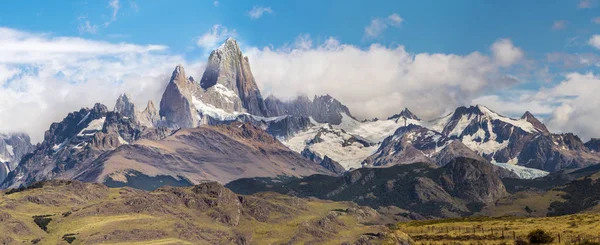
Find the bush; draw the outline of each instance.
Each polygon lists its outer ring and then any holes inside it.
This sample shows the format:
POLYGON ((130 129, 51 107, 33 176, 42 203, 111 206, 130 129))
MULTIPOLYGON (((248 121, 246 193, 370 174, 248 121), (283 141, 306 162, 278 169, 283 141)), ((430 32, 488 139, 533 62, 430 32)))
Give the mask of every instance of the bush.
POLYGON ((528 237, 530 244, 548 244, 553 242, 554 240, 554 238, 548 233, 543 230, 539 229, 533 231, 528 234, 528 237))
POLYGON ((526 241, 522 239, 518 239, 515 241, 515 245, 527 245, 530 244, 526 241))
POLYGON ((41 215, 37 216, 33 216, 34 221, 42 230, 47 231, 47 226, 52 220, 52 218, 48 218, 52 216, 53 215, 41 215))

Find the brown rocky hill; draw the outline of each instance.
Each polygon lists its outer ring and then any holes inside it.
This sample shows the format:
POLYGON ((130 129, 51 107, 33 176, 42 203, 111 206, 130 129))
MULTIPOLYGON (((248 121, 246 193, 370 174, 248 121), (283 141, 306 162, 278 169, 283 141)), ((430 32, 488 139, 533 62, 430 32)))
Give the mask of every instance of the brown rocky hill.
POLYGON ((128 185, 129 181, 138 183, 131 185, 138 188, 152 190, 159 186, 160 178, 151 179, 153 177, 168 176, 192 184, 196 184, 206 180, 210 180, 226 183, 235 179, 247 177, 306 176, 314 174, 334 174, 318 164, 306 159, 299 154, 290 150, 273 137, 263 130, 249 123, 234 123, 229 125, 208 126, 206 125, 191 129, 181 129, 162 140, 141 140, 129 145, 124 145, 111 152, 96 159, 89 169, 78 175, 76 179, 88 182, 106 183, 112 186, 128 185), (139 186, 139 176, 144 176, 147 181, 139 186))

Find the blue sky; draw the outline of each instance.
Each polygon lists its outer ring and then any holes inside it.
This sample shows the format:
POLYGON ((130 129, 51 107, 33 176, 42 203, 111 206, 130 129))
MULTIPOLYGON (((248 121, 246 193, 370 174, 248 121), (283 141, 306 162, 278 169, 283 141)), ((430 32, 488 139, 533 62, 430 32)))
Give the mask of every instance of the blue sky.
POLYGON ((600 0, 530 1, 432 1, 361 1, 357 0, 335 1, 230 1, 226 0, 176 1, 104 0, 42 1, 5 1, 0 9, 0 53, 0 93, 1 117, 27 109, 32 112, 23 116, 37 122, 23 126, 19 121, 0 121, 0 131, 20 130, 40 134, 49 122, 59 120, 68 112, 97 101, 109 104, 122 92, 132 93, 141 105, 148 99, 158 100, 166 83, 165 78, 177 63, 183 63, 192 76, 201 76, 208 53, 228 36, 234 36, 250 58, 253 72, 264 94, 273 94, 286 98, 299 94, 331 94, 346 104, 360 117, 383 117, 408 107, 424 118, 432 118, 462 105, 480 103, 509 116, 518 117, 526 110, 534 112, 555 130, 562 132, 573 131, 585 137, 600 136, 600 128, 588 125, 600 116, 592 111, 600 104, 590 93, 600 91, 600 0), (42 113, 45 120, 35 120, 42 113))
POLYGON ((120 0, 115 22, 106 27, 101 26, 111 20, 113 11, 106 1, 11 1, 4 3, 0 11, 0 25, 35 32, 50 32, 62 36, 81 36, 100 40, 133 42, 139 44, 165 44, 174 52, 181 53, 191 52, 187 48, 194 45, 194 39, 217 23, 236 30, 240 37, 247 43, 258 46, 272 45, 279 46, 294 40, 301 33, 324 39, 332 36, 344 42, 364 47, 375 41, 387 45, 402 44, 413 52, 448 53, 462 54, 484 49, 498 38, 507 37, 533 57, 543 57, 546 53, 558 51, 577 52, 590 52, 594 49, 588 45, 570 44, 572 38, 584 38, 600 30, 600 26, 590 21, 600 15, 599 8, 578 8, 578 1, 431 1, 362 1, 358 0, 340 1, 233 1, 221 0, 216 7, 213 1, 136 1, 120 0), (398 13, 404 20, 401 28, 390 28, 378 38, 364 40, 364 28, 371 20, 392 13, 398 13), (255 6, 268 6, 275 12, 271 14, 265 13, 260 19, 250 20, 247 12, 255 6), (79 27, 86 20, 98 26, 96 33, 81 33, 79 27), (563 19, 567 24, 563 30, 552 30, 553 23, 563 19))

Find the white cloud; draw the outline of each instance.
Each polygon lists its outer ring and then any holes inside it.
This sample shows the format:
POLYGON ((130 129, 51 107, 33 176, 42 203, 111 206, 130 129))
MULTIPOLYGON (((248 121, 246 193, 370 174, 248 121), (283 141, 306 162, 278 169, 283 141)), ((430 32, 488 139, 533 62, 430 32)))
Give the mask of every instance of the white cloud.
POLYGON ((80 33, 85 33, 96 34, 97 32, 97 26, 95 25, 90 24, 90 22, 86 20, 83 24, 80 25, 78 29, 80 33))
POLYGON ((600 16, 594 18, 593 19, 592 17, 591 22, 596 24, 600 24, 600 16))
POLYGON ((116 21, 117 17, 117 15, 120 9, 120 5, 119 0, 110 0, 108 6, 108 8, 110 8, 112 13, 111 14, 111 19, 103 24, 106 28, 108 26, 115 21, 116 21))
MULTIPOLYGON (((512 85, 515 81, 499 73, 500 65, 493 58, 477 52, 464 55, 429 53, 410 53, 402 46, 390 47, 374 44, 365 49, 351 45, 341 44, 338 40, 331 38, 322 44, 314 46, 311 42, 311 48, 301 45, 293 49, 253 48, 245 50, 249 58, 253 73, 264 95, 272 94, 285 99, 293 98, 298 94, 315 95, 330 94, 348 106, 356 116, 363 118, 387 117, 407 107, 416 112, 423 118, 431 118, 453 109, 457 106, 469 104, 491 88, 501 88, 512 85)), ((307 43, 303 35, 301 43, 307 43)))
POLYGON ((249 11, 248 12, 248 17, 249 15, 250 19, 255 20, 261 18, 263 14, 268 13, 266 14, 271 14, 275 12, 270 8, 272 7, 255 6, 249 11))
POLYGON ((392 14, 386 18, 376 18, 372 19, 370 24, 366 27, 365 28, 365 37, 368 38, 375 38, 380 36, 383 32, 385 30, 390 26, 398 27, 403 22, 403 18, 398 15, 399 14, 394 13, 392 14))
POLYGON ((216 8, 217 7, 219 6, 219 1, 214 1, 213 4, 216 8))
POLYGON ((589 40, 588 42, 589 44, 590 45, 597 49, 600 49, 600 35, 596 34, 598 35, 593 35, 589 40))
POLYGON ((578 4, 578 8, 587 9, 595 7, 595 1, 591 0, 580 0, 578 4))
MULTIPOLYGON (((126 92, 131 94, 139 107, 145 106, 147 100, 152 99, 157 104, 175 66, 179 63, 185 63, 183 57, 164 53, 167 47, 159 45, 139 45, 124 43, 113 43, 70 37, 53 36, 48 34, 33 33, 0 27, 0 91, 0 132, 8 132, 23 131, 29 133, 35 142, 41 140, 44 132, 52 122, 60 121, 70 112, 78 110, 82 107, 91 107, 97 102, 103 103, 112 109, 118 94, 126 92)), ((201 74, 203 64, 187 64, 186 70, 191 76, 201 74)))
POLYGON ((571 132, 580 136, 585 142, 591 138, 600 136, 600 127, 598 127, 598 121, 600 118, 600 100, 596 99, 600 91, 600 76, 589 73, 585 74, 577 73, 570 73, 565 75, 564 80, 557 84, 538 90, 516 90, 506 91, 497 95, 489 95, 480 97, 473 100, 473 103, 483 104, 501 113, 514 116, 519 116, 526 110, 530 111, 541 119, 544 120, 551 132, 560 133, 571 132), (542 116, 548 116, 545 121, 542 116))
POLYGON ((566 21, 564 20, 558 20, 554 22, 552 26, 552 30, 562 30, 566 28, 566 21))
POLYGON ((215 24, 211 29, 198 38, 197 43, 198 46, 206 50, 210 50, 215 48, 221 42, 225 39, 229 37, 233 37, 237 36, 235 29, 231 30, 224 26, 219 24, 215 24))
POLYGON ((524 56, 523 51, 519 48, 514 46, 510 39, 502 39, 495 41, 491 48, 495 59, 497 63, 503 66, 510 66, 522 60, 524 56))
POLYGON ((594 137, 600 136, 600 127, 598 127, 598 121, 600 118, 600 100, 596 99, 600 91, 600 76, 589 73, 585 74, 575 73, 566 74, 565 80, 556 86, 549 89, 540 91, 538 97, 544 97, 554 101, 559 101, 560 103, 553 111, 548 123, 549 128, 559 132, 572 132, 579 135, 585 140, 594 137))

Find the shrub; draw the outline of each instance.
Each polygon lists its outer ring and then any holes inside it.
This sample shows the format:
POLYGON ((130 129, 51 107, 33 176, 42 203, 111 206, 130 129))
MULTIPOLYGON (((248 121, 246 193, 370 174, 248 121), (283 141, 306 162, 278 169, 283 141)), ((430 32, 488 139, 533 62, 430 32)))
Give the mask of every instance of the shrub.
POLYGON ((553 242, 554 240, 554 238, 548 233, 543 230, 539 229, 533 231, 528 234, 528 237, 530 244, 548 244, 553 242))
POLYGON ((530 244, 526 241, 522 239, 518 239, 515 241, 515 245, 527 245, 530 244))
POLYGON ((38 216, 33 216, 34 221, 42 230, 47 231, 47 226, 52 220, 52 218, 48 218, 53 215, 42 215, 38 216))

